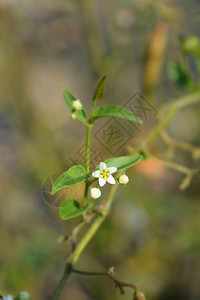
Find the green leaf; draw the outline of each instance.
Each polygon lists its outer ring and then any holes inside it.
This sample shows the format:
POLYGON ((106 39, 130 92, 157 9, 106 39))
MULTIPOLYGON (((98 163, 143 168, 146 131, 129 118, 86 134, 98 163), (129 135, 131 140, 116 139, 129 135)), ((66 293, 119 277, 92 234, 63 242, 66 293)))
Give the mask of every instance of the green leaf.
POLYGON ((192 79, 187 70, 186 70, 182 67, 180 63, 173 62, 169 62, 167 66, 168 75, 170 79, 180 87, 184 89, 189 91, 193 91, 197 90, 198 86, 196 82, 192 79))
POLYGON ((106 80, 107 79, 106 76, 102 76, 104 77, 101 77, 99 81, 98 81, 96 86, 95 89, 93 97, 93 101, 95 101, 101 99, 103 96, 105 88, 106 80))
POLYGON ((81 121, 86 121, 86 113, 84 109, 80 109, 82 110, 75 111, 75 114, 79 117, 77 118, 83 120, 81 121))
POLYGON ((113 116, 114 116, 126 119, 140 123, 143 123, 141 119, 140 119, 131 112, 127 110, 126 109, 119 106, 105 105, 106 106, 97 107, 99 108, 95 109, 92 115, 92 119, 94 120, 102 117, 113 116))
POLYGON ((62 88, 63 96, 64 100, 70 111, 72 111, 72 102, 77 99, 69 92, 69 91, 64 88, 62 88))
POLYGON ((86 171, 84 167, 80 165, 78 165, 71 167, 71 168, 59 176, 57 180, 55 181, 53 185, 51 194, 53 195, 55 193, 59 190, 72 185, 83 182, 86 178, 87 178, 92 174, 86 174, 86 171))
MULTIPOLYGON (((62 88, 63 96, 65 102, 70 111, 72 112, 72 103, 75 99, 76 100, 78 99, 74 97, 69 91, 64 88, 62 88)), ((80 109, 82 110, 78 110, 74 112, 77 116, 79 120, 80 119, 84 121, 86 121, 86 114, 84 110, 85 109, 80 109)))
POLYGON ((61 219, 67 220, 78 216, 82 214, 87 210, 92 207, 94 203, 91 202, 86 205, 85 206, 81 208, 80 203, 74 199, 70 198, 63 200, 61 204, 60 205, 59 210, 61 219))
POLYGON ((199 37, 195 36, 192 36, 188 38, 183 40, 182 43, 182 47, 185 54, 189 54, 191 53, 197 56, 199 56, 200 54, 200 41, 199 37))
MULTIPOLYGON (((125 156, 113 158, 111 158, 105 161, 107 167, 116 167, 117 169, 117 171, 127 168, 128 168, 134 165, 139 162, 142 158, 142 156, 140 155, 137 155, 133 156, 125 156)), ((99 168, 99 167, 100 166, 96 167, 99 168)))

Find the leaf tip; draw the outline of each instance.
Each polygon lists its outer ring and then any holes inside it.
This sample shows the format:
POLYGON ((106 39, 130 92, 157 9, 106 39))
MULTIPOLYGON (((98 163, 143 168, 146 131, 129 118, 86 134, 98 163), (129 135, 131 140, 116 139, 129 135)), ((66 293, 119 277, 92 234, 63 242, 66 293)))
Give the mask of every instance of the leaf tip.
POLYGON ((51 192, 51 195, 54 195, 56 192, 56 190, 53 185, 51 192))

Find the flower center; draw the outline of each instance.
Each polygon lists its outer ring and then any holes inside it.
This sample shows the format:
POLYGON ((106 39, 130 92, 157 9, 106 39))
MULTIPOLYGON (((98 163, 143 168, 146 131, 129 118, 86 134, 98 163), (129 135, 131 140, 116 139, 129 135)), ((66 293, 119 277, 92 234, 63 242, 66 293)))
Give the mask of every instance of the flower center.
POLYGON ((100 178, 102 178, 106 180, 107 180, 110 175, 110 174, 109 170, 105 169, 101 170, 100 171, 100 178))

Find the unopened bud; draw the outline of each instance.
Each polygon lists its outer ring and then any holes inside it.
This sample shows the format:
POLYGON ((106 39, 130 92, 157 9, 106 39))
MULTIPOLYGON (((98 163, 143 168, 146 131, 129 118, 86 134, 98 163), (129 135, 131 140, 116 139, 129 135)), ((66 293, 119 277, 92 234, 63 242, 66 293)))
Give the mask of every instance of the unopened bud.
POLYGON ((100 197, 101 196, 101 192, 99 188, 92 188, 91 191, 91 197, 94 199, 96 199, 100 197))
POLYGON ((77 110, 81 110, 83 106, 79 99, 75 100, 72 102, 72 109, 77 110))
POLYGON ((25 300, 29 299, 30 296, 28 292, 24 291, 22 291, 19 295, 19 299, 21 300, 25 300))
POLYGON ((65 236, 64 235, 60 235, 58 239, 57 238, 57 243, 61 243, 65 240, 65 236))
POLYGON ((135 300, 146 300, 145 296, 144 295, 141 291, 137 291, 136 295, 135 300))
POLYGON ((124 174, 120 176, 119 179, 119 183, 125 185, 129 182, 129 179, 127 175, 124 174))
POLYGON ((74 113, 72 113, 71 116, 71 118, 75 120, 76 118, 77 120, 77 115, 74 113))
POLYGON ((109 274, 112 276, 114 276, 114 272, 115 274, 114 270, 114 266, 112 267, 110 267, 108 271, 108 275, 109 274))

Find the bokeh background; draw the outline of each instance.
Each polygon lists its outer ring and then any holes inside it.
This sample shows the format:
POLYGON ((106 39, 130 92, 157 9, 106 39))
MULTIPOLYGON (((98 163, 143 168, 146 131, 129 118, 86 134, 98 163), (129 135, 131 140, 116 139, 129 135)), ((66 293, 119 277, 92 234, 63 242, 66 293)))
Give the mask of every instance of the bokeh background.
MULTIPOLYGON (((62 98, 61 87, 65 87, 80 99, 88 112, 95 83, 100 76, 106 74, 108 78, 105 96, 101 103, 122 105, 134 92, 141 91, 150 104, 157 110, 162 103, 192 91, 191 87, 183 89, 184 84, 178 86, 174 81, 173 66, 169 68, 169 62, 178 62, 181 56, 180 37, 198 36, 200 23, 199 17, 200 9, 200 1, 109 0, 67 0, 0 0, 0 203, 0 295, 16 294, 23 290, 29 291, 31 299, 44 300, 50 299, 63 271, 63 261, 70 249, 67 243, 56 243, 60 235, 69 233, 77 221, 65 222, 60 220, 57 207, 51 203, 48 193, 50 179, 68 168, 76 151, 83 148, 85 129, 77 122, 72 120, 62 98)), ((200 300, 200 294, 200 196, 199 177, 196 176, 187 190, 181 192, 178 187, 183 176, 167 168, 155 159, 151 159, 129 171, 131 184, 126 187, 119 187, 112 210, 112 212, 82 255, 77 267, 87 270, 105 271, 114 266, 118 277, 124 281, 133 282, 152 300, 200 300)), ((104 299, 115 300, 122 299, 112 283, 106 279, 80 277, 73 274, 59 299, 85 300, 90 299, 100 300, 104 299)), ((169 131, 174 137, 197 146, 200 146, 200 116, 199 105, 181 111, 170 124, 169 131)), ((199 161, 193 161, 190 154, 182 151, 175 151, 173 159, 184 165, 194 167, 199 166, 199 161)), ((111 155, 105 147, 101 147, 93 135, 93 147, 107 159, 111 155)), ((131 143, 137 141, 155 122, 153 115, 150 123, 132 139, 131 143)), ((123 299, 131 299, 131 291, 127 291, 123 299)), ((125 147, 118 150, 117 155, 126 153, 125 147)), ((192 75, 197 76, 192 62, 192 75)), ((103 124, 99 121, 95 130, 103 124)), ((162 146, 160 152, 167 150, 162 146)), ((155 143, 154 149, 161 144, 155 143)))

